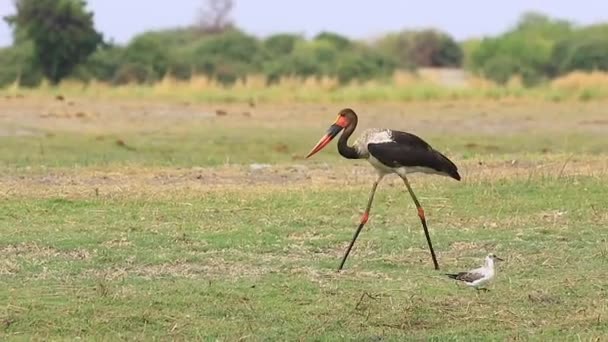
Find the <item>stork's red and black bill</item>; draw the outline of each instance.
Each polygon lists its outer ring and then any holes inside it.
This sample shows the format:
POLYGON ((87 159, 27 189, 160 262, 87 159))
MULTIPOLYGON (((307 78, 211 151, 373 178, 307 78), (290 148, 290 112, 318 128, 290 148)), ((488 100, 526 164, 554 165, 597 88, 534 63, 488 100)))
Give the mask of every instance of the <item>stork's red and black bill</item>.
POLYGON ((348 120, 343 116, 338 116, 336 122, 329 127, 326 134, 323 136, 306 157, 307 159, 321 150, 331 142, 333 138, 335 138, 348 124, 348 120))

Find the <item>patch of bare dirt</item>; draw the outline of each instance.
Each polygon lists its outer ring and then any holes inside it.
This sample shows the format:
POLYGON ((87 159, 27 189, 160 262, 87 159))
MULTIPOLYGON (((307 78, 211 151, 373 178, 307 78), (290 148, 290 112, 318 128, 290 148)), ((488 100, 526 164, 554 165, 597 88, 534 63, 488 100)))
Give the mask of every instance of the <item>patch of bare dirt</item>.
MULTIPOLYGON (((60 197, 73 198, 105 198, 113 196, 153 196, 161 198, 214 191, 277 191, 322 188, 328 186, 344 186, 369 187, 376 176, 373 168, 363 161, 348 163, 341 163, 333 167, 323 163, 283 165, 270 165, 265 168, 252 171, 246 166, 227 166, 208 168, 173 169, 165 168, 119 168, 108 170, 72 169, 13 173, 8 172, 0 175, 0 197, 33 196, 40 198, 60 197)), ((602 176, 608 174, 608 161, 600 156, 578 159, 567 156, 553 156, 544 160, 491 160, 487 161, 469 160, 458 163, 464 182, 482 182, 490 180, 539 177, 565 177, 581 175, 602 176)), ((411 180, 417 187, 434 186, 451 180, 434 176, 412 175, 411 180)), ((387 177, 383 182, 384 186, 403 186, 398 177, 387 177)))
MULTIPOLYGON (((38 264, 44 264, 50 260, 54 259, 81 260, 86 260, 91 258, 91 253, 83 249, 61 250, 48 246, 41 245, 34 243, 23 243, 19 244, 11 244, 0 247, 0 275, 11 275, 18 274, 21 270, 20 261, 24 260, 38 264)), ((45 269, 42 273, 37 275, 43 279, 47 274, 45 269)))
POLYGON ((13 244, 0 247, 0 256, 3 258, 14 258, 18 257, 28 259, 36 260, 56 258, 65 258, 75 260, 83 260, 90 259, 91 256, 89 251, 82 249, 64 250, 60 250, 50 246, 39 245, 35 243, 23 243, 19 244, 13 244))
POLYGON ((244 278, 257 278, 272 271, 270 267, 266 266, 253 266, 249 264, 245 265, 234 262, 227 262, 220 259, 214 260, 206 260, 204 264, 180 263, 167 264, 147 266, 136 270, 135 273, 140 276, 148 277, 171 276, 212 278, 228 280, 244 278))
POLYGON ((464 147, 470 150, 479 151, 479 150, 489 152, 495 152, 500 151, 500 147, 493 145, 482 145, 475 143, 467 143, 464 147))
POLYGON ((307 242, 317 240, 322 240, 329 239, 333 238, 333 234, 324 235, 319 233, 320 232, 312 231, 305 231, 301 232, 294 232, 288 235, 286 239, 298 242, 307 242))
POLYGON ((50 98, 41 98, 0 99, 0 125, 5 126, 10 124, 20 127, 46 131, 77 132, 91 133, 134 132, 158 131, 159 127, 174 126, 179 126, 189 123, 216 118, 216 111, 214 107, 203 105, 194 105, 183 103, 154 103, 138 101, 120 100, 109 101, 86 99, 76 99, 68 101, 60 101, 50 98))
POLYGON ((127 247, 132 245, 132 242, 127 239, 129 238, 123 237, 115 239, 106 241, 102 243, 103 246, 112 248, 113 247, 127 247))
POLYGON ((0 260, 0 276, 5 275, 11 275, 19 273, 20 269, 21 269, 19 265, 14 260, 6 259, 2 259, 4 260, 0 260))
MULTIPOLYGON (((342 107, 335 104, 262 104, 255 107, 255 115, 251 114, 252 108, 246 103, 223 104, 220 109, 215 105, 172 102, 121 100, 72 99, 59 101, 51 97, 41 98, 0 99, 0 126, 37 131, 82 132, 86 133, 153 132, 166 127, 188 127, 194 124, 217 120, 226 126, 253 126, 278 128, 297 125, 301 127, 326 127, 342 107)), ((355 104, 351 106, 359 113, 361 128, 374 127, 389 127, 421 134, 444 133, 505 134, 538 130, 547 131, 590 131, 605 130, 604 105, 601 101, 586 103, 561 103, 517 101, 513 103, 503 100, 499 101, 460 102, 446 101, 413 103, 355 104), (579 113, 586 113, 582 121, 579 113)), ((278 145, 273 148, 278 153, 287 153, 285 146, 278 145)))
POLYGON ((482 250, 482 247, 478 244, 480 243, 470 242, 462 242, 456 241, 458 242, 453 242, 450 246, 451 249, 458 252, 474 250, 482 250))
POLYGON ((296 267, 289 269, 289 273, 293 275, 302 275, 323 286, 333 286, 332 280, 348 278, 364 279, 395 280, 387 274, 382 272, 370 271, 362 271, 358 269, 346 268, 339 273, 334 269, 319 269, 308 266, 296 267))
POLYGON ((180 261, 168 263, 149 265, 134 265, 122 267, 117 267, 106 270, 99 270, 91 271, 96 276, 111 280, 123 278, 129 276, 136 276, 151 279, 167 277, 178 277, 182 278, 214 280, 233 281, 241 279, 257 279, 266 274, 273 272, 273 268, 268 265, 258 265, 249 263, 245 264, 237 262, 227 261, 221 258, 215 258, 211 257, 199 263, 180 261))
POLYGON ((11 128, 3 127, 1 128, 0 129, 0 137, 26 137, 30 136, 34 137, 43 135, 40 132, 33 130, 25 128, 11 128))
POLYGON ((557 305, 562 303, 562 300, 557 296, 549 293, 545 290, 537 290, 532 292, 528 293, 528 298, 531 303, 539 305, 557 305))

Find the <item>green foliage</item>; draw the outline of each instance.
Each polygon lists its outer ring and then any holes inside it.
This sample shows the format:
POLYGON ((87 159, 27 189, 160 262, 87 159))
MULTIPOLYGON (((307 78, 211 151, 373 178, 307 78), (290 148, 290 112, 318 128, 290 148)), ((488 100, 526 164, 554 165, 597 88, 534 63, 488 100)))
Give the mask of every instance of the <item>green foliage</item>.
POLYGON ((574 49, 577 53, 571 53, 570 58, 566 60, 562 66, 564 72, 576 70, 587 70, 585 71, 600 70, 604 71, 608 70, 608 36, 604 35, 586 39, 585 41, 579 43, 574 49))
MULTIPOLYGON (((153 82, 164 76, 167 71, 170 60, 167 47, 162 44, 162 42, 149 35, 143 35, 137 37, 126 47, 122 61, 123 65, 119 68, 118 72, 128 79, 132 77, 131 81, 146 82, 153 82), (138 71, 129 76, 128 70, 138 71)), ((118 82, 124 82, 121 78, 118 82)))
POLYGON ((290 54, 294 49, 297 43, 303 40, 301 36, 293 34, 279 34, 268 37, 263 43, 264 47, 271 57, 278 57, 281 55, 290 54))
POLYGON ((87 81, 93 79, 106 82, 112 82, 114 79, 123 62, 124 48, 114 45, 105 45, 99 49, 88 58, 86 62, 77 67, 74 73, 73 77, 87 81))
POLYGON ((559 37, 562 35, 570 33, 572 29, 572 24, 568 21, 557 19, 553 19, 543 14, 535 12, 527 12, 522 15, 515 28, 515 31, 528 33, 532 36, 541 36, 547 38, 547 39, 559 37))
POLYGON ((191 27, 184 28, 179 28, 145 32, 137 36, 136 38, 154 41, 163 46, 168 50, 182 47, 193 44, 195 42, 205 39, 208 35, 201 33, 201 31, 191 27))
POLYGON ((553 51, 557 40, 570 34, 572 28, 570 23, 560 20, 553 20, 545 16, 534 13, 528 13, 523 15, 519 22, 513 29, 498 37, 484 38, 471 54, 469 66, 475 71, 499 83, 504 83, 512 76, 516 74, 521 75, 526 85, 534 85, 542 81, 551 75, 553 51))
POLYGON ((254 37, 236 30, 229 30, 222 33, 210 36, 206 39, 201 41, 190 48, 190 59, 196 72, 201 73, 215 78, 224 83, 231 83, 248 74, 257 72, 261 70, 261 66, 262 44, 254 37))
POLYGON ((306 42, 297 46, 294 52, 294 63, 296 66, 296 75, 300 76, 321 75, 329 75, 333 74, 340 53, 334 44, 328 40, 317 40, 310 42, 306 42))
MULTIPOLYGON (((485 75, 489 77, 496 82, 500 84, 505 84, 514 75, 523 73, 522 66, 517 60, 510 56, 506 55, 496 55, 489 58, 484 61, 483 68, 485 75)), ((532 79, 537 76, 532 70, 532 75, 528 75, 528 79, 532 79)))
POLYGON ((125 63, 120 66, 117 70, 112 80, 114 84, 121 84, 144 83, 150 83, 158 79, 158 76, 153 69, 149 66, 143 64, 133 63, 125 63))
POLYGON ((472 57, 474 66, 478 70, 485 76, 499 83, 504 83, 513 75, 521 73, 525 84, 530 85, 537 83, 543 78, 543 71, 549 66, 551 46, 543 46, 541 42, 530 39, 525 35, 515 33, 507 36, 496 38, 484 39, 481 44, 472 57))
POLYGON ((463 53, 461 47, 447 34, 434 30, 424 30, 420 31, 405 31, 398 33, 390 34, 379 40, 377 44, 379 48, 387 54, 395 57, 398 62, 400 67, 404 68, 419 67, 457 67, 461 65, 463 60, 463 53))
POLYGON ((23 35, 33 41, 35 61, 40 67, 45 76, 53 83, 57 83, 71 73, 77 65, 85 61, 88 56, 93 53, 102 40, 101 36, 95 29, 93 23, 93 14, 86 11, 86 2, 82 0, 16 0, 17 15, 8 18, 8 22, 15 28, 15 36, 23 35))
POLYGON ((359 80, 383 79, 397 69, 414 69, 418 67, 464 67, 504 85, 513 75, 520 75, 526 85, 536 85, 548 79, 576 70, 608 70, 608 24, 577 28, 570 23, 535 13, 525 13, 514 27, 500 36, 481 39, 472 39, 459 44, 446 33, 434 30, 405 31, 389 34, 372 44, 355 41, 333 32, 322 32, 309 40, 297 34, 277 34, 264 39, 260 39, 233 28, 212 33, 191 27, 146 32, 136 37, 126 46, 101 43, 101 36, 94 30, 92 13, 87 12, 85 0, 16 0, 18 14, 6 19, 13 27, 14 47, 0 50, 0 86, 9 84, 19 79, 21 85, 37 85, 44 76, 55 84, 65 77, 87 80, 94 79, 117 84, 154 82, 167 75, 186 80, 198 73, 214 78, 225 84, 230 84, 250 74, 264 74, 272 84, 284 76, 309 77, 333 76, 343 83, 359 80))
POLYGON ((314 39, 316 41, 327 41, 336 48, 341 50, 348 49, 352 47, 352 42, 347 38, 341 35, 334 33, 325 31, 318 34, 314 39))
POLYGON ((323 33, 311 41, 299 40, 295 42, 290 54, 283 54, 264 62, 263 69, 271 82, 282 76, 295 76, 304 77, 325 75, 338 78, 340 82, 346 83, 352 80, 365 80, 387 76, 395 70, 396 64, 394 60, 388 56, 373 50, 369 46, 349 41, 338 35, 323 33))
POLYGON ((35 86, 39 84, 42 79, 42 73, 40 69, 37 65, 34 59, 34 48, 32 42, 25 42, 11 47, 0 49, 0 87, 3 87, 16 81, 19 81, 19 85, 26 86, 35 86))
POLYGON ((436 37, 437 40, 436 45, 436 51, 430 54, 430 59, 431 63, 430 66, 435 67, 461 67, 463 60, 463 52, 461 47, 449 36, 445 34, 437 35, 436 34, 431 37, 436 37))
POLYGON ((570 35, 558 41, 555 46, 552 56, 552 70, 555 76, 578 70, 591 71, 595 70, 608 71, 608 25, 596 25, 577 31, 570 35))
POLYGON ((470 39, 463 41, 460 45, 463 52, 463 67, 468 69, 472 69, 473 65, 473 56, 474 52, 478 49, 481 43, 481 39, 470 39))
POLYGON ((193 67, 196 63, 197 58, 191 53, 192 47, 203 42, 210 36, 194 28, 178 28, 166 30, 146 32, 134 38, 128 46, 122 65, 119 69, 120 73, 114 79, 116 83, 129 82, 150 82, 158 79, 166 74, 170 74, 179 79, 189 79, 192 75, 193 67), (142 54, 137 50, 143 50, 142 54))
POLYGON ((339 80, 344 83, 355 79, 358 80, 368 80, 374 78, 379 78, 389 76, 393 73, 397 65, 396 61, 388 56, 382 54, 365 47, 361 47, 359 52, 350 54, 343 57, 338 64, 337 75, 339 80))

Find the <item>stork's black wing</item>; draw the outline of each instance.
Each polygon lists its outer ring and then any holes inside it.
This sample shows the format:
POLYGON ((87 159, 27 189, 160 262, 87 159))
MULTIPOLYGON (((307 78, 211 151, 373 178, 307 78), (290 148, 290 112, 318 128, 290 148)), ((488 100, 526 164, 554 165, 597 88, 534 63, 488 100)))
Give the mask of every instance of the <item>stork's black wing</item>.
POLYGON ((426 142, 417 136, 409 133, 397 131, 391 131, 392 137, 392 141, 379 143, 371 143, 367 145, 369 153, 375 158, 388 167, 425 167, 448 175, 457 180, 461 179, 455 164, 442 154, 434 149, 426 142))

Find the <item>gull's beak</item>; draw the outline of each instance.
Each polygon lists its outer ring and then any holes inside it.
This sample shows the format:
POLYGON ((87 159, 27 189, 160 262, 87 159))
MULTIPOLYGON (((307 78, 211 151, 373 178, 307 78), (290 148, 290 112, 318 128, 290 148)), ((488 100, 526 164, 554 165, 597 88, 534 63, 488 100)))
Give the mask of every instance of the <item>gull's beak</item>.
POLYGON ((307 159, 318 152, 330 143, 332 139, 336 136, 346 127, 347 123, 343 116, 339 116, 335 123, 330 126, 326 133, 313 148, 310 152, 306 157, 307 159))
POLYGON ((499 261, 504 261, 504 259, 500 258, 496 256, 495 255, 495 259, 499 261))

